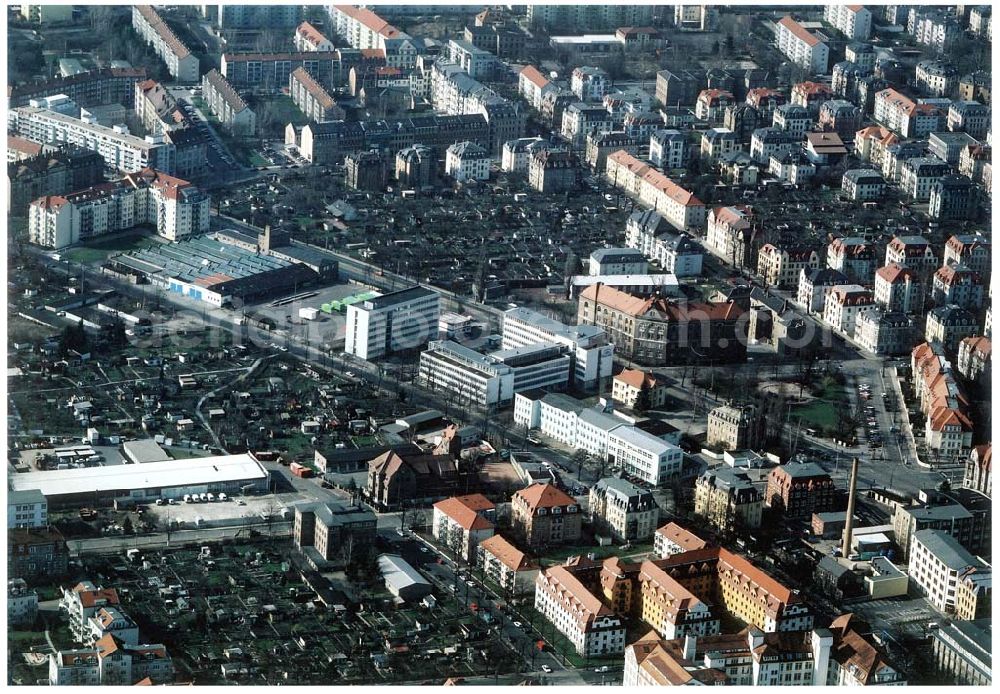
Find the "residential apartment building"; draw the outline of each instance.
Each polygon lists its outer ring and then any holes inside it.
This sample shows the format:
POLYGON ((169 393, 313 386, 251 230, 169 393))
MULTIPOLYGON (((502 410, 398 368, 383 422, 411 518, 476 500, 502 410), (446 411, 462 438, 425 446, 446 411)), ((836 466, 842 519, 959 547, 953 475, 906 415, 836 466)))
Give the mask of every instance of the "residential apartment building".
POLYGON ((136 83, 134 100, 136 116, 144 129, 154 135, 159 135, 172 130, 191 126, 186 114, 178 107, 175 97, 161 84, 152 79, 136 83))
POLYGON ((624 190, 658 213, 671 224, 681 230, 701 229, 705 224, 706 216, 706 206, 690 192, 685 190, 660 172, 637 159, 623 150, 609 155, 607 159, 606 179, 615 187, 624 190))
POLYGON ((575 499, 551 484, 538 483, 516 492, 513 496, 511 502, 512 525, 515 533, 531 548, 540 548, 577 542, 580 538, 583 513, 575 499))
POLYGON ((662 559, 689 551, 701 549, 707 546, 706 542, 688 530, 671 521, 656 530, 654 537, 654 552, 658 558, 662 559))
POLYGON ((370 9, 346 5, 331 5, 328 9, 332 27, 338 35, 345 39, 351 47, 358 49, 380 49, 385 51, 387 59, 390 52, 396 52, 410 41, 410 37, 380 17, 370 9))
POLYGON ((53 526, 9 529, 7 538, 8 578, 20 578, 32 583, 41 583, 43 579, 50 581, 55 577, 65 576, 69 561, 69 551, 63 535, 53 526))
POLYGON ((806 309, 807 313, 822 313, 826 295, 826 290, 831 287, 848 283, 848 277, 840 271, 829 268, 815 268, 809 269, 803 268, 800 272, 796 298, 797 302, 806 309))
POLYGON ((855 331, 857 317, 862 313, 874 310, 875 306, 874 296, 872 292, 858 285, 837 285, 827 289, 823 309, 823 321, 830 327, 848 336, 853 336, 855 331))
POLYGON ((745 311, 733 302, 677 302, 658 297, 639 298, 598 283, 581 292, 578 309, 578 323, 598 325, 604 329, 617 352, 640 364, 654 366, 688 361, 695 362, 711 359, 717 363, 743 361, 746 353, 745 326, 741 318, 745 311))
POLYGON ((7 598, 7 605, 8 625, 15 626, 30 626, 34 624, 38 614, 38 596, 36 591, 28 588, 27 583, 22 579, 8 579, 7 598))
POLYGON ((880 172, 870 169, 852 169, 845 172, 842 178, 842 191, 848 199, 857 202, 866 202, 879 200, 883 197, 885 189, 885 181, 880 172))
POLYGON ((958 589, 959 576, 971 570, 979 570, 988 569, 981 560, 972 555, 953 537, 943 530, 925 529, 913 533, 909 555, 909 572, 912 582, 927 598, 936 609, 945 614, 956 614, 956 593, 958 589))
POLYGON ((757 447, 761 442, 760 420, 757 415, 757 408, 753 405, 737 406, 723 405, 712 409, 708 415, 706 441, 709 446, 716 446, 728 450, 739 450, 757 447))
POLYGON ((458 490, 461 482, 468 478, 456 466, 454 458, 449 454, 425 454, 413 452, 398 452, 390 450, 370 461, 368 467, 368 479, 363 493, 367 501, 379 510, 399 510, 405 505, 429 503, 454 495, 458 490))
POLYGON ((977 188, 968 177, 949 174, 939 178, 931 185, 929 197, 928 214, 930 218, 940 222, 957 222, 976 219, 980 213, 980 197, 977 188))
POLYGON ((548 93, 556 89, 555 85, 536 68, 532 65, 526 65, 518 74, 518 93, 536 110, 540 110, 543 97, 548 93))
POLYGON ((991 339, 983 336, 966 337, 959 343, 957 367, 959 373, 971 381, 982 381, 989 384, 991 377, 991 339))
POLYGON ((497 65, 497 58, 493 53, 478 47, 468 41, 451 39, 447 44, 447 53, 450 61, 458 65, 471 77, 475 79, 487 79, 492 77, 497 65))
POLYGON ((575 155, 570 152, 547 149, 540 149, 531 155, 528 165, 528 182, 533 189, 544 194, 551 194, 568 192, 576 188, 581 171, 579 161, 575 155))
POLYGON ((973 312, 956 305, 936 306, 928 312, 925 329, 925 339, 929 342, 939 342, 949 354, 955 354, 962 339, 976 335, 979 330, 978 322, 973 312))
POLYGON ((649 161, 655 166, 663 170, 683 168, 688 158, 689 149, 687 140, 680 131, 672 129, 663 129, 655 131, 650 137, 649 148, 649 161))
POLYGON ((592 486, 589 495, 589 510, 592 524, 599 534, 609 534, 616 542, 641 542, 652 536, 658 523, 659 509, 651 492, 635 485, 624 479, 613 477, 608 477, 600 480, 592 486))
POLYGON ((982 184, 987 193, 991 190, 992 160, 992 148, 988 146, 976 145, 965 148, 959 155, 958 170, 960 174, 969 178, 972 182, 982 184))
POLYGON ((144 681, 154 684, 167 684, 172 682, 174 671, 173 664, 164 646, 160 644, 127 645, 109 634, 87 649, 62 650, 49 655, 49 669, 48 682, 50 686, 84 685, 95 686, 117 686, 138 684, 144 681))
POLYGON ((982 307, 985 299, 985 289, 982 279, 977 272, 962 264, 945 264, 933 274, 932 297, 937 304, 946 304, 955 305, 968 309, 978 309, 982 307))
POLYGON ((902 355, 909 353, 918 335, 914 321, 912 317, 900 312, 887 311, 881 308, 859 314, 856 320, 854 340, 861 348, 874 354, 887 356, 902 355))
MULTIPOLYGON (((926 416, 925 427, 925 442, 932 452, 947 459, 956 460, 967 455, 972 443, 973 426, 967 414, 968 402, 945 356, 946 345, 944 339, 951 336, 948 328, 928 314, 926 335, 933 334, 934 339, 917 346, 911 353, 911 366, 914 383, 914 393, 919 398, 921 412, 926 416)), ((977 333, 974 327, 956 337, 956 343, 977 333)), ((971 313, 966 316, 960 318, 964 322, 971 318, 971 313)), ((956 307, 955 311, 964 311, 956 307)))
POLYGON ((508 350, 540 343, 553 343, 565 346, 573 361, 572 377, 574 385, 585 390, 594 389, 611 377, 614 347, 608 343, 605 331, 597 326, 582 324, 571 326, 532 310, 520 307, 504 311, 501 349, 508 350))
POLYGON ((777 45, 780 51, 793 62, 813 74, 818 75, 826 74, 828 70, 829 54, 829 48, 825 42, 810 32, 790 16, 786 16, 777 23, 777 45))
POLYGON ((819 255, 815 249, 807 247, 779 247, 773 244, 766 244, 759 249, 757 273, 762 276, 766 285, 777 287, 789 287, 797 284, 801 271, 818 268, 819 264, 819 255))
POLYGON ((753 529, 760 526, 763 507, 763 498, 761 493, 752 483, 746 473, 727 467, 717 467, 702 474, 696 481, 694 510, 696 515, 703 519, 712 527, 723 532, 729 532, 740 529, 753 529))
POLYGON ((615 121, 604 105, 600 103, 575 102, 568 105, 562 114, 560 135, 571 143, 574 149, 580 150, 584 148, 588 134, 614 131, 616 125, 615 121))
POLYGON ((335 121, 344 119, 345 113, 326 89, 303 67, 298 67, 289 75, 289 92, 295 105, 301 110, 306 117, 315 122, 335 121))
POLYGON ((900 312, 905 314, 922 313, 924 302, 924 287, 919 273, 913 269, 894 262, 876 270, 874 284, 874 302, 889 311, 900 312))
POLYGON ((991 116, 991 108, 976 101, 953 101, 948 109, 947 118, 947 129, 952 132, 963 132, 979 141, 984 140, 990 130, 991 116))
POLYGON ((901 191, 915 201, 925 201, 930 199, 932 191, 937 183, 951 172, 951 167, 946 163, 934 157, 918 157, 904 161, 901 166, 899 186, 901 191))
POLYGON ((871 636, 863 636, 852 623, 853 615, 847 614, 837 618, 828 629, 817 629, 781 635, 762 633, 754 628, 738 634, 718 634, 710 636, 688 636, 664 641, 654 631, 626 648, 623 683, 626 687, 639 686, 730 685, 739 686, 823 686, 906 685, 902 673, 889 664, 880 650, 871 643, 871 636))
POLYGON ((466 141, 453 144, 446 150, 445 173, 455 179, 456 182, 463 183, 470 181, 489 180, 491 157, 484 148, 473 142, 466 141))
POLYGON ((256 130, 256 116, 225 76, 213 68, 202 77, 202 97, 221 124, 237 136, 252 137, 256 130))
POLYGON ((907 30, 913 37, 917 44, 927 46, 941 52, 951 45, 961 34, 961 30, 955 18, 948 13, 944 12, 944 8, 929 8, 911 7, 907 22, 907 30))
POLYGON ((639 404, 643 410, 658 409, 666 403, 667 397, 667 388, 665 383, 658 381, 652 373, 637 369, 624 369, 612 380, 612 399, 628 409, 636 409, 639 404))
POLYGON ((286 129, 286 144, 296 144, 305 159, 314 164, 340 164, 346 154, 373 149, 394 153, 417 144, 443 149, 457 142, 472 141, 485 146, 489 141, 489 126, 483 115, 461 115, 457 116, 416 116, 396 120, 380 121, 311 123, 303 127, 300 134, 286 129))
POLYGON ((872 29, 872 11, 860 5, 827 4, 824 8, 824 20, 836 28, 850 40, 865 41, 870 37, 872 29))
POLYGON ((250 5, 223 3, 218 6, 215 18, 218 28, 226 31, 240 29, 248 30, 257 29, 289 29, 294 27, 302 21, 303 7, 296 5, 250 5))
POLYGON ((506 595, 519 596, 534 593, 536 580, 539 573, 539 565, 526 554, 519 550, 501 535, 494 535, 480 542, 478 549, 478 563, 482 568, 485 575, 497 583, 506 595))
POLYGON ((983 563, 978 566, 966 569, 958 574, 955 592, 955 616, 961 620, 972 620, 991 617, 991 596, 992 582, 991 567, 983 563))
POLYGON ((620 27, 633 27, 652 26, 654 7, 643 5, 528 5, 527 20, 529 26, 546 30, 589 32, 611 32, 620 27))
POLYGON ((577 653, 587 657, 622 653, 625 645, 625 627, 620 617, 595 596, 565 566, 556 566, 539 573, 535 585, 535 608, 561 633, 573 644, 577 653))
POLYGON ((366 508, 336 503, 295 503, 295 513, 293 527, 293 540, 296 547, 305 554, 307 561, 316 568, 327 568, 326 562, 334 562, 341 567, 350 562, 351 550, 373 540, 376 533, 376 515, 366 508))
POLYGON ((87 107, 111 104, 121 104, 127 108, 134 107, 134 87, 136 83, 146 79, 146 72, 144 68, 102 68, 68 76, 8 87, 7 102, 9 109, 29 105, 31 100, 44 98, 57 95, 63 95, 80 107, 87 107))
POLYGON ((812 120, 818 118, 823 104, 834 98, 834 93, 831 88, 824 83, 811 80, 807 80, 793 85, 790 95, 790 104, 804 107, 812 120))
POLYGON ((22 528, 43 528, 48 527, 48 503, 43 494, 37 490, 10 490, 7 494, 8 522, 7 529, 22 528))
POLYGON ((813 125, 813 117, 805 106, 793 102, 777 107, 774 111, 772 119, 772 126, 777 129, 789 134, 799 136, 800 140, 813 125))
POLYGON ((263 90, 277 92, 288 87, 290 74, 301 66, 321 84, 327 87, 347 82, 351 67, 370 66, 374 69, 385 65, 384 56, 363 54, 353 61, 341 50, 330 52, 308 51, 303 52, 261 53, 223 53, 220 59, 220 72, 234 88, 263 90))
POLYGON ((772 470, 768 475, 765 496, 766 505, 779 510, 788 518, 811 518, 812 514, 833 510, 834 498, 834 483, 828 474, 814 463, 787 463, 772 470))
POLYGON ((575 67, 571 74, 570 89, 581 102, 601 102, 608 90, 608 75, 604 70, 598 67, 586 66, 575 67))
POLYGON ((987 444, 973 447, 966 465, 963 483, 964 488, 976 490, 987 496, 991 496, 992 488, 991 444, 987 444))
POLYGON ((82 147, 98 152, 107 166, 116 169, 122 173, 132 173, 148 167, 171 174, 175 171, 176 147, 161 137, 151 137, 141 138, 128 134, 126 129, 119 127, 111 128, 86 122, 55 112, 29 106, 18 108, 8 114, 8 128, 30 140, 41 143, 52 142, 61 142, 82 147))
POLYGON ((416 349, 427 343, 436 332, 440 311, 438 293, 420 286, 416 286, 386 294, 348 307, 346 317, 347 321, 345 351, 366 360, 372 360, 394 352, 416 349))
MULTIPOLYGON (((450 115, 480 115, 486 120, 488 127, 488 138, 482 144, 494 156, 500 157, 504 142, 523 137, 526 124, 526 111, 519 105, 501 97, 495 91, 472 79, 459 65, 438 59, 431 68, 431 102, 434 110, 450 115)), ((577 144, 581 143, 586 132, 581 130, 577 144)))
POLYGON ((957 68, 943 61, 937 60, 922 60, 916 64, 914 86, 924 94, 935 97, 945 97, 950 95, 957 87, 960 74, 957 68))
POLYGON ((146 43, 150 45, 166 64, 169 72, 179 83, 196 83, 200 75, 200 64, 198 59, 174 33, 162 18, 154 7, 149 5, 133 5, 132 10, 132 27, 146 43))
POLYGON ((103 184, 64 196, 48 196, 34 201, 29 208, 29 237, 32 243, 49 248, 58 248, 144 224, 155 225, 158 235, 173 241, 208 230, 210 199, 204 192, 186 181, 146 168, 113 183, 103 184))
POLYGON ((721 124, 727 108, 735 104, 735 97, 731 92, 721 89, 702 89, 695 102, 695 115, 698 120, 705 121, 711 124, 721 124))
POLYGON ((313 51, 326 52, 330 52, 335 49, 334 44, 327 37, 308 21, 304 21, 296 28, 293 40, 296 51, 303 52, 313 51))
POLYGON ((50 153, 40 152, 36 155, 8 163, 8 192, 7 201, 9 214, 13 216, 25 216, 32 201, 44 196, 65 194, 92 186, 104 180, 104 161, 97 152, 79 147, 70 146, 50 153))
POLYGON ((887 246, 885 260, 885 265, 895 264, 905 266, 918 271, 933 269, 937 264, 937 257, 928 241, 924 237, 913 235, 903 235, 894 237, 887 246))
POLYGON ((637 578, 637 586, 641 608, 640 618, 645 623, 650 625, 657 633, 666 638, 709 636, 720 632, 720 621, 707 604, 703 602, 690 590, 654 562, 645 560, 640 566, 637 578))
POLYGON ((904 138, 920 138, 940 129, 942 117, 938 107, 928 103, 917 103, 894 89, 890 88, 875 93, 873 120, 904 138))
POLYGON ((495 534, 496 505, 480 493, 454 497, 433 504, 432 536, 441 544, 470 564, 476 563, 479 544, 495 534))
POLYGON ((746 267, 744 260, 747 255, 747 243, 753 233, 753 211, 749 206, 738 205, 734 206, 713 208, 708 216, 708 225, 705 240, 706 247, 716 255, 735 267, 746 267))
POLYGON ((977 233, 975 234, 958 234, 950 236, 945 245, 944 254, 944 264, 963 264, 984 277, 988 276, 991 271, 991 239, 987 236, 977 233))

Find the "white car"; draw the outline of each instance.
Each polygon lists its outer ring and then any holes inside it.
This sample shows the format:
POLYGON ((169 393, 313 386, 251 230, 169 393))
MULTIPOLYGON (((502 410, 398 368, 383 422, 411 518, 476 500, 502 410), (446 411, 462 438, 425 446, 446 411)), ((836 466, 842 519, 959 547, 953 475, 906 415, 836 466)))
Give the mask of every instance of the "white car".
POLYGON ((521 622, 517 621, 515 621, 512 623, 514 627, 519 629, 523 626, 521 622))
POLYGON ((550 666, 543 664, 541 667, 542 671, 546 673, 550 673, 552 672, 552 668, 550 666))

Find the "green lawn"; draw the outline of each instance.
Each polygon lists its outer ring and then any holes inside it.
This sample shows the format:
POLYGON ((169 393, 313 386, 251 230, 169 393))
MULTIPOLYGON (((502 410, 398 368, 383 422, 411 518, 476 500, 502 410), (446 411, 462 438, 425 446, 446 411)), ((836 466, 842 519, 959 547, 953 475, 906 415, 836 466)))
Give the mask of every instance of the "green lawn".
POLYGON ((269 105, 274 115, 274 120, 281 125, 282 129, 290 122, 297 126, 306 124, 310 121, 305 115, 294 103, 289 95, 279 94, 268 100, 269 105))
POLYGON ((791 411, 791 416, 801 418, 803 424, 815 428, 832 428, 838 426, 840 413, 848 406, 848 399, 844 387, 833 383, 828 383, 815 399, 807 404, 793 407, 791 411))
POLYGON ((129 235, 108 240, 91 242, 81 246, 69 249, 61 255, 71 262, 86 264, 93 264, 102 262, 115 253, 132 251, 147 247, 155 242, 145 235, 129 235))

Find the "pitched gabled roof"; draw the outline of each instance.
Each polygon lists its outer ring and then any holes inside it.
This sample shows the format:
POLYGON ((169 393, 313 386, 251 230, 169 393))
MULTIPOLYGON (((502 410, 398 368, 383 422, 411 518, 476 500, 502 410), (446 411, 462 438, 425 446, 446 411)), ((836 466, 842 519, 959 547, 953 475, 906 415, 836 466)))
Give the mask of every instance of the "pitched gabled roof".
POLYGON ((482 530, 493 528, 494 524, 479 514, 479 511, 490 510, 495 508, 494 504, 480 493, 461 497, 454 497, 438 502, 433 505, 435 509, 446 515, 453 520, 465 530, 482 530))
POLYGON ((300 36, 312 45, 316 46, 328 40, 319 30, 307 21, 303 21, 296 30, 296 34, 300 36))
POLYGON ((784 27, 799 39, 811 47, 815 46, 822 43, 819 39, 803 27, 795 20, 790 16, 786 16, 777 23, 781 26, 784 27))
POLYGON ((688 530, 673 522, 671 522, 655 530, 656 534, 664 537, 670 541, 680 546, 685 551, 701 549, 707 546, 706 542, 688 530))
POLYGON ((481 548, 495 557, 505 566, 513 571, 527 571, 537 568, 537 564, 526 554, 519 550, 501 535, 494 535, 480 543, 481 548))
POLYGON ((656 378, 651 374, 638 369, 625 369, 613 378, 614 380, 623 382, 627 385, 640 390, 644 387, 653 388, 657 385, 656 378))
POLYGON ((520 75, 533 84, 540 88, 543 88, 551 82, 538 70, 538 69, 531 65, 527 65, 520 71, 520 75))

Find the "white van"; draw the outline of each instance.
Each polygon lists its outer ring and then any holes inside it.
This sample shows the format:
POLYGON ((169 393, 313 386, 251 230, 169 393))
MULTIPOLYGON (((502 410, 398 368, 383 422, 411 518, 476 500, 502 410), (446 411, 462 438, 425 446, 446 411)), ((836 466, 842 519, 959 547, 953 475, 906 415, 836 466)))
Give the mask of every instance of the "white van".
POLYGON ((223 502, 228 500, 226 493, 220 493, 218 497, 219 501, 223 501, 223 502))
POLYGON ((190 503, 192 502, 192 498, 190 494, 185 494, 182 500, 186 503, 190 503))
POLYGON ((215 495, 212 493, 208 493, 207 497, 209 502, 213 502, 217 499, 215 499, 215 495))
POLYGON ((202 502, 207 502, 208 498, 206 493, 201 493, 199 496, 199 500, 202 502))

